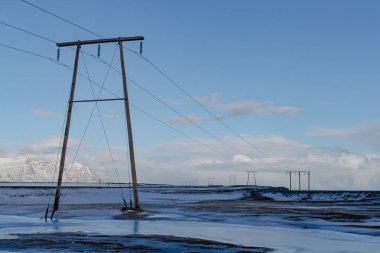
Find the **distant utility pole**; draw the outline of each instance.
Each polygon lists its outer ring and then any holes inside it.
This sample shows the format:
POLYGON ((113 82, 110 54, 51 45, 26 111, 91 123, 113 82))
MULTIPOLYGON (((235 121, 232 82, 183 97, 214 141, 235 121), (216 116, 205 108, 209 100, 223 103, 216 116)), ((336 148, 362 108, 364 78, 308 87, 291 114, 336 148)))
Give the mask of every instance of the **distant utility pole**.
POLYGON ((229 186, 231 186, 232 180, 233 178, 233 185, 236 185, 236 175, 230 175, 229 178, 229 186))
POLYGON ((297 171, 288 171, 287 170, 286 175, 289 175, 289 189, 291 192, 292 188, 292 174, 294 174, 298 175, 298 181, 299 185, 298 190, 301 191, 301 173, 307 175, 308 177, 308 191, 310 191, 310 171, 304 171, 301 170, 297 171))
POLYGON ((258 171, 247 171, 247 187, 249 185, 250 175, 250 173, 253 173, 254 179, 254 186, 257 186, 256 181, 256 172, 258 171))
POLYGON ((209 186, 213 186, 213 178, 208 178, 208 184, 209 186))
POLYGON ((301 171, 298 171, 299 183, 299 192, 301 189, 301 171))
POLYGON ((286 174, 287 175, 289 175, 289 181, 290 179, 289 185, 289 189, 291 192, 292 188, 292 172, 291 171, 287 171, 286 174))

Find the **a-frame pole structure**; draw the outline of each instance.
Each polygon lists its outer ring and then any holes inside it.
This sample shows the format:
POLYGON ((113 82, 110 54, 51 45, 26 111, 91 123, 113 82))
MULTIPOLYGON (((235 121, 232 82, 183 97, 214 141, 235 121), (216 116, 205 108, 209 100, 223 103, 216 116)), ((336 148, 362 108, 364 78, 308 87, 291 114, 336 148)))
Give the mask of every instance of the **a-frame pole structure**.
POLYGON ((51 217, 51 219, 59 208, 60 199, 65 162, 67 146, 68 142, 73 104, 77 102, 99 102, 104 101, 125 100, 125 108, 127 125, 131 167, 134 198, 134 208, 136 211, 141 210, 139 205, 138 190, 137 178, 135 162, 133 140, 129 105, 124 59, 122 42, 127 41, 141 41, 145 38, 141 36, 136 36, 134 37, 122 37, 106 39, 91 40, 57 43, 56 45, 59 47, 76 46, 76 51, 73 75, 70 96, 68 108, 64 138, 62 148, 58 178, 53 211, 51 217), (99 99, 75 101, 74 98, 78 66, 80 49, 82 45, 95 44, 101 44, 104 43, 118 43, 120 51, 120 56, 122 76, 124 97, 115 99, 99 99))
POLYGON ((247 186, 249 186, 250 174, 251 173, 253 173, 254 181, 254 186, 257 186, 256 181, 256 172, 258 171, 247 171, 247 186))

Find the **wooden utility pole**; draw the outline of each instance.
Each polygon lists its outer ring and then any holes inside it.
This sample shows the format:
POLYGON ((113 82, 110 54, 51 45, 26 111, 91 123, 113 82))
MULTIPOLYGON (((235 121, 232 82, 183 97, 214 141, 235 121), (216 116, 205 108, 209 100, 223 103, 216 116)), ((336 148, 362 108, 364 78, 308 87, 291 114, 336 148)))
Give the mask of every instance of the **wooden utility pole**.
POLYGON ((126 77, 122 42, 127 41, 141 41, 145 38, 141 36, 137 36, 135 37, 122 37, 106 39, 91 40, 57 43, 58 47, 76 46, 76 51, 73 75, 70 96, 68 110, 67 114, 66 125, 62 149, 60 163, 57 186, 54 204, 54 208, 51 217, 51 219, 59 208, 59 204, 61 192, 65 161, 66 153, 68 142, 73 104, 79 102, 99 102, 120 100, 124 100, 128 134, 130 157, 132 179, 133 183, 134 207, 135 210, 141 210, 140 207, 138 193, 138 188, 136 170, 134 152, 133 140, 128 95, 126 77), (82 45, 95 44, 101 44, 104 43, 118 43, 120 54, 124 98, 120 98, 100 99, 99 98, 88 100, 74 100, 75 88, 77 75, 79 56, 80 49, 82 45))
POLYGON ((70 128, 71 118, 72 111, 74 98, 76 82, 78 65, 79 58, 79 54, 81 46, 78 43, 76 50, 74 68, 71 87, 70 96, 67 115, 65 132, 64 137, 62 149, 60 163, 58 178, 54 204, 54 208, 51 217, 53 217, 55 212, 59 209, 59 201, 60 199, 62 182, 64 169, 66 153, 68 141, 70 128))
POLYGON ((133 190, 134 200, 135 209, 140 209, 138 193, 138 188, 136 170, 135 164, 134 149, 132 131, 131 121, 130 116, 130 112, 128 96, 126 77, 124 59, 122 41, 119 41, 120 56, 122 75, 123 85, 123 89, 125 101, 125 108, 127 124, 128 131, 129 149, 131 169, 132 179, 133 190))
POLYGON ((301 171, 298 171, 299 183, 299 192, 301 189, 301 171))
POLYGON ((292 171, 288 171, 287 170, 286 175, 289 174, 289 189, 291 192, 292 188, 292 171))

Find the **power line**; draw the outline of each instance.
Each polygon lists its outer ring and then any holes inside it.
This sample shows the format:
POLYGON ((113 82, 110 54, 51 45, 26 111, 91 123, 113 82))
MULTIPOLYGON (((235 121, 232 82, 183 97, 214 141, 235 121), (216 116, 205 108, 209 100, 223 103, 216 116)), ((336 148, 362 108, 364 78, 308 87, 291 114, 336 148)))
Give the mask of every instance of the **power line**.
MULTIPOLYGON (((72 70, 74 69, 67 65, 52 58, 36 53, 18 48, 1 43, 0 42, 0 46, 24 53, 27 54, 35 56, 43 59, 48 60, 56 64, 64 67, 68 69, 72 70)), ((90 79, 84 75, 79 72, 78 71, 78 75, 85 79, 93 81, 91 82, 105 91, 114 96, 117 98, 121 98, 113 92, 103 87, 98 83, 90 79)))
POLYGON ((215 149, 204 143, 203 143, 196 139, 177 129, 173 127, 167 123, 150 114, 142 109, 131 103, 130 104, 131 106, 137 110, 148 116, 153 119, 168 127, 179 134, 184 136, 211 150, 219 154, 224 157, 228 157, 230 155, 227 155, 215 149))
POLYGON ((216 139, 222 143, 227 146, 231 149, 239 153, 241 153, 247 156, 249 156, 245 154, 238 149, 234 147, 215 135, 200 125, 193 121, 170 105, 159 98, 147 90, 142 86, 136 82, 128 78, 128 80, 144 91, 146 93, 171 110, 191 124, 192 124, 205 133, 216 139))
MULTIPOLYGON (((96 36, 104 39, 105 37, 86 28, 71 21, 47 10, 28 1, 24 0, 19 0, 43 12, 53 16, 61 20, 74 26, 87 32, 96 36)), ((129 51, 133 52, 138 55, 139 55, 137 52, 124 46, 122 47, 126 49, 129 51)))
MULTIPOLYGON (((229 155, 227 155, 217 150, 198 140, 171 126, 167 123, 150 114, 142 109, 134 105, 129 102, 131 106, 148 116, 166 126, 178 133, 200 144, 221 155, 224 157, 229 157, 229 155)), ((72 68, 68 66, 49 57, 45 56, 35 53, 21 49, 10 46, 0 43, 0 47, 1 46, 15 50, 21 52, 42 58, 50 61, 57 64, 57 65, 62 66, 71 70, 72 70, 72 68)), ((102 85, 101 85, 89 78, 79 72, 78 71, 78 75, 90 81, 94 84, 98 86, 103 90, 118 98, 120 98, 120 97, 111 91, 107 89, 102 85)))
MULTIPOLYGON (((25 33, 52 43, 55 45, 58 42, 52 39, 35 33, 30 31, 13 25, 5 22, 4 21, 0 21, 0 25, 1 24, 14 29, 25 33)), ((81 50, 81 53, 85 54, 90 56, 96 60, 107 65, 109 64, 108 62, 99 57, 95 56, 95 55, 90 53, 83 50, 81 50)), ((73 47, 67 47, 72 50, 77 50, 73 47)), ((114 69, 115 69, 112 65, 111 67, 114 69)))
POLYGON ((57 43, 55 41, 48 38, 34 33, 18 27, 12 25, 2 21, 0 21, 0 24, 2 24, 9 27, 23 32, 39 38, 53 43, 57 43))
POLYGON ((18 48, 4 44, 0 43, 0 47, 1 46, 11 49, 21 52, 31 55, 46 59, 55 62, 55 60, 49 57, 41 55, 40 54, 28 51, 18 48))
MULTIPOLYGON (((97 103, 95 103, 92 109, 90 116, 88 120, 85 128, 80 141, 77 148, 73 161, 66 177, 65 184, 67 180, 75 162, 77 156, 82 143, 84 139, 85 135, 87 131, 93 115, 95 110, 97 107, 97 103)), ((106 74, 99 91, 97 95, 96 99, 99 99, 100 96, 105 84, 108 77, 109 72, 110 70, 110 66, 107 70, 106 74)), ((112 58, 111 63, 112 63, 115 56, 116 50, 112 58)), ((114 161, 112 154, 111 152, 112 161, 115 166, 114 161)), ((89 78, 88 77, 89 82, 91 82, 93 81, 89 78)), ((106 136, 107 142, 107 143, 109 146, 108 139, 106 136)), ((103 122, 102 120, 102 125, 104 129, 104 127, 103 122)), ((98 108, 99 115, 100 117, 100 112, 98 108)), ((87 69, 87 64, 86 66, 86 71, 87 69)))
MULTIPOLYGON (((117 178, 122 199, 125 201, 125 199, 123 191, 121 185, 120 180, 117 169, 115 164, 115 160, 113 155, 112 152, 109 141, 104 124, 100 111, 99 106, 97 102, 95 102, 95 104, 99 117, 108 148, 112 162, 115 173, 117 178)), ((98 97, 96 96, 92 83, 88 69, 85 58, 83 53, 82 52, 82 57, 87 75, 89 79, 89 82, 94 99, 98 99, 100 94, 100 91, 98 97)), ((105 82, 107 78, 112 64, 117 50, 117 46, 116 48, 108 68, 107 71, 105 79, 103 83, 105 83, 105 82)))
POLYGON ((20 0, 23 2, 31 6, 40 10, 53 16, 70 24, 88 32, 96 36, 103 38, 102 36, 83 27, 74 23, 51 12, 36 5, 25 0, 20 0))
MULTIPOLYGON (((258 150, 262 155, 266 155, 263 152, 253 145, 248 141, 241 135, 221 119, 218 117, 205 106, 194 98, 191 94, 176 82, 166 73, 162 70, 150 60, 146 57, 142 56, 135 51, 128 48, 125 48, 132 52, 133 52, 142 59, 144 60, 160 73, 170 82, 177 88, 187 96, 195 103, 199 106, 220 123, 240 139, 246 143, 253 149, 258 150)), ((57 15, 25 0, 20 0, 23 2, 44 12, 49 14, 74 26, 90 33, 101 38, 105 38, 103 36, 73 22, 57 15)))
MULTIPOLYGON (((250 156, 246 154, 238 149, 234 147, 215 135, 210 132, 203 127, 191 120, 186 116, 175 109, 167 103, 162 100, 138 83, 130 78, 127 78, 128 80, 140 89, 160 103, 171 110, 191 124, 195 125, 197 128, 216 139, 236 152, 241 153, 249 157, 250 156)), ((26 30, 0 21, 0 23, 2 23, 8 26, 18 30, 49 41, 55 43, 57 43, 55 41, 26 30)), ((111 68, 118 73, 121 74, 119 70, 112 66, 112 63, 108 63, 108 62, 102 59, 100 61, 108 66, 108 68, 111 68)), ((89 80, 88 76, 89 75, 85 76, 79 73, 79 75, 89 80)), ((88 53, 86 53, 92 56, 96 59, 97 58, 92 55, 88 53)), ((51 60, 56 61, 48 57, 51 60)), ((65 66, 69 68, 71 67, 67 66, 65 66)), ((98 85, 99 87, 102 85, 98 85)))
POLYGON ((155 69, 165 77, 170 82, 187 96, 195 103, 198 105, 216 120, 222 124, 222 125, 228 129, 246 143, 252 148, 258 151, 263 155, 265 155, 263 152, 249 142, 242 136, 231 127, 227 124, 219 117, 217 116, 212 112, 205 106, 196 99, 187 91, 181 86, 176 82, 167 74, 147 58, 143 56, 139 56, 147 62, 155 69))

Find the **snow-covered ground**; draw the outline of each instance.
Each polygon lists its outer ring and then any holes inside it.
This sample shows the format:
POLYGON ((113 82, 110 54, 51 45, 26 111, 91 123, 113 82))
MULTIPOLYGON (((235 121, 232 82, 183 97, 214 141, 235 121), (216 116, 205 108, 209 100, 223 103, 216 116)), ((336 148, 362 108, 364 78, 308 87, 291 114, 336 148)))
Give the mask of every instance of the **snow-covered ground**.
POLYGON ((251 195, 254 197, 257 196, 267 198, 276 201, 320 201, 324 202, 329 201, 333 202, 340 201, 369 201, 373 202, 380 203, 380 191, 281 191, 268 191, 262 192, 258 191, 257 193, 253 192, 251 195))
MULTIPOLYGON (((123 196, 129 203, 130 189, 108 188, 74 188, 64 189, 61 210, 56 214, 54 219, 46 222, 43 218, 48 201, 53 192, 45 188, 0 188, 0 249, 11 251, 14 244, 14 251, 21 251, 20 245, 28 245, 27 249, 32 251, 59 250, 59 240, 79 240, 78 237, 87 239, 86 244, 94 240, 94 235, 108 242, 106 238, 117 240, 132 235, 174 236, 184 238, 195 238, 227 243, 218 246, 226 252, 264 252, 268 249, 273 249, 279 252, 377 252, 380 244, 380 207, 378 202, 364 200, 348 201, 296 201, 292 200, 280 201, 258 201, 251 198, 248 190, 241 188, 198 187, 194 188, 157 186, 140 188, 140 200, 145 212, 137 214, 121 214, 120 209, 123 196), (261 248, 232 248, 228 244, 253 247, 261 248), (47 237, 52 238, 53 244, 47 242, 47 237)), ((166 237, 161 243, 167 243, 167 251, 180 252, 168 244, 174 241, 166 237)), ((144 246, 153 246, 157 237, 144 238, 144 246)), ((82 245, 72 244, 69 251, 85 250, 82 245)), ((204 248, 203 252, 215 252, 210 249, 204 248)), ((203 246, 194 251, 202 251, 203 246)))

